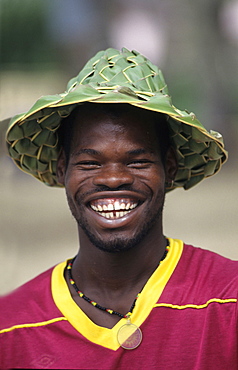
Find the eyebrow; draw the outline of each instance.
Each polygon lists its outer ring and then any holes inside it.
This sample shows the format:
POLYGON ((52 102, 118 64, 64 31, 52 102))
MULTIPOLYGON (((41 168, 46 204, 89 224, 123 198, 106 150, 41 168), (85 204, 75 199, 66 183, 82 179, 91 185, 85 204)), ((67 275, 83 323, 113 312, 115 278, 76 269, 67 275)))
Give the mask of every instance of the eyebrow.
MULTIPOLYGON (((85 149, 81 149, 72 153, 73 156, 78 156, 82 154, 97 155, 103 154, 101 152, 93 149, 87 148, 83 148, 85 149)), ((126 152, 127 155, 139 155, 144 154, 153 153, 152 151, 146 150, 142 148, 138 148, 138 149, 131 150, 126 152)))
POLYGON ((148 152, 150 151, 140 148, 132 150, 126 152, 126 154, 133 155, 137 155, 150 153, 148 152))
POLYGON ((101 154, 102 153, 93 149, 88 149, 84 148, 86 149, 81 149, 72 153, 72 155, 77 156, 82 154, 97 155, 101 154))

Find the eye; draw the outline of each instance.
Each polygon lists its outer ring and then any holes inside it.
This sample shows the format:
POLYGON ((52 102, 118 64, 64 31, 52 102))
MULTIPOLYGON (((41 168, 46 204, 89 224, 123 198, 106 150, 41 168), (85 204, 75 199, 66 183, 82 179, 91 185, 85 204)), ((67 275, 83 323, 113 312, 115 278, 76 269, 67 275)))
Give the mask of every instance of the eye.
POLYGON ((93 170, 99 168, 101 166, 99 162, 93 161, 80 161, 82 162, 77 162, 75 165, 81 169, 84 170, 93 170))
POLYGON ((139 160, 135 160, 128 163, 127 166, 131 168, 141 169, 148 168, 153 162, 149 160, 143 159, 139 160))

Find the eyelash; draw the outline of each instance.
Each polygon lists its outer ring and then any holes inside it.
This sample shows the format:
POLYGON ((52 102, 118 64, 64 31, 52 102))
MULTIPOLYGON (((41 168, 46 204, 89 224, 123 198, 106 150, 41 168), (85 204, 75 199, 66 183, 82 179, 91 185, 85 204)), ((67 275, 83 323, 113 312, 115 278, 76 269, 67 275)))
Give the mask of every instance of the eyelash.
POLYGON ((85 162, 81 162, 77 163, 77 166, 81 166, 80 167, 86 170, 93 170, 91 169, 99 168, 100 166, 100 164, 98 162, 94 161, 83 161, 85 162))
MULTIPOLYGON (((143 169, 147 167, 154 162, 147 160, 135 160, 130 162, 126 165, 130 168, 143 169)), ((82 162, 78 162, 76 165, 80 167, 85 170, 92 170, 97 169, 101 167, 100 163, 95 161, 86 161, 82 162)))
POLYGON ((127 165, 133 168, 135 167, 136 168, 144 168, 148 166, 154 162, 147 160, 134 160, 136 161, 132 161, 127 165))

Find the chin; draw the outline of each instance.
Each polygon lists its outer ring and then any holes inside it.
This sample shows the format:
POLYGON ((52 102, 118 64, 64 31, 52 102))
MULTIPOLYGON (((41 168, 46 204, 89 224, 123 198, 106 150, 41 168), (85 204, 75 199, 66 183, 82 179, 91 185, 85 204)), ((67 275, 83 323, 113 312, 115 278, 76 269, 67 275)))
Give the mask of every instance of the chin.
POLYGON ((156 216, 151 220, 143 225, 143 226, 135 235, 130 238, 121 236, 118 232, 114 234, 112 230, 110 230, 110 238, 108 239, 104 238, 100 238, 100 237, 91 232, 90 228, 85 225, 81 223, 80 227, 82 228, 84 232, 87 236, 91 243, 97 248, 105 252, 114 253, 126 252, 134 248, 143 241, 144 238, 148 235, 158 219, 163 215, 161 209, 156 216))
POLYGON ((125 235, 123 231, 119 232, 121 231, 115 229, 111 229, 107 232, 100 235, 90 224, 89 220, 84 216, 84 211, 81 205, 83 203, 79 202, 79 208, 77 209, 68 196, 68 202, 71 212, 77 223, 79 228, 83 231, 93 246, 105 252, 112 253, 119 253, 128 251, 134 248, 139 244, 153 231, 152 229, 158 230, 161 229, 157 226, 162 223, 162 214, 164 202, 164 198, 159 197, 156 203, 161 206, 156 207, 152 213, 151 210, 147 210, 144 215, 144 221, 142 221, 140 225, 137 225, 137 230, 127 230, 127 235, 125 235))
POLYGON ((91 243, 97 248, 105 252, 112 253, 118 253, 125 252, 129 250, 134 248, 138 243, 139 241, 135 238, 130 239, 118 238, 112 239, 114 240, 105 241, 95 237, 94 235, 91 235, 87 233, 87 235, 91 243))

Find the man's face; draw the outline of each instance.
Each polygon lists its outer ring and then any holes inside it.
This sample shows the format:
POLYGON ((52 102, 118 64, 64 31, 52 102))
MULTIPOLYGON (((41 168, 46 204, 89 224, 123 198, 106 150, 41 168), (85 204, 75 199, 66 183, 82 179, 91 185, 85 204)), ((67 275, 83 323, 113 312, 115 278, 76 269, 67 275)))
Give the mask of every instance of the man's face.
POLYGON ((165 192, 165 169, 161 160, 156 134, 153 125, 146 121, 148 113, 138 109, 124 113, 119 117, 108 116, 104 112, 83 110, 76 118, 68 166, 63 168, 63 182, 65 186, 69 207, 79 226, 97 248, 110 252, 116 252, 129 249, 141 242, 146 235, 154 228, 161 229, 163 208, 165 192))

